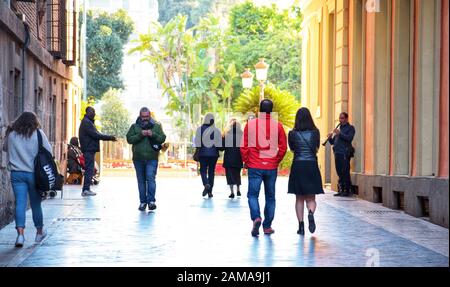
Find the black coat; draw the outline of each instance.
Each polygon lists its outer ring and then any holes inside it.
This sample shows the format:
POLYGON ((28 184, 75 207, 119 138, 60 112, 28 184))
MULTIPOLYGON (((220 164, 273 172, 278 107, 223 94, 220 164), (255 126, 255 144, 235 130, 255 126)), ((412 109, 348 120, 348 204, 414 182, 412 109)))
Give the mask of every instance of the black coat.
POLYGON ((243 168, 243 163, 240 151, 240 145, 243 134, 241 130, 237 130, 234 125, 233 129, 228 132, 222 139, 222 146, 221 150, 224 151, 224 156, 223 167, 228 168, 243 168))
POLYGON ((86 116, 85 116, 81 122, 79 129, 79 140, 82 153, 91 152, 100 152, 100 146, 99 141, 102 140, 111 141, 109 140, 114 140, 114 137, 112 136, 105 135, 99 132, 95 126, 93 121, 86 116))
POLYGON ((219 157, 219 151, 222 145, 220 134, 220 130, 213 126, 204 124, 198 128, 196 132, 195 141, 195 147, 199 148, 199 157, 219 157), (206 144, 203 140, 204 135, 206 132, 206 140, 209 133, 209 140, 206 144))
POLYGON ((329 139, 330 144, 334 145, 333 146, 333 150, 335 154, 347 155, 352 145, 352 142, 354 138, 355 134, 355 130, 354 126, 351 125, 347 123, 348 124, 342 125, 340 127, 340 134, 336 136, 333 138, 329 139))

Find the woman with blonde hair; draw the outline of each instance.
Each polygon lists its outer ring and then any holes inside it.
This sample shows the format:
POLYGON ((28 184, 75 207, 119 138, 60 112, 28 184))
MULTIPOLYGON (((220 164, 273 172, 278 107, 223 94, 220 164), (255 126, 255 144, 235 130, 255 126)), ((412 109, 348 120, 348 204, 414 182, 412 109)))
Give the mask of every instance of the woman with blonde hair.
POLYGON ((231 118, 229 122, 224 131, 222 138, 222 149, 220 149, 224 151, 224 156, 223 167, 225 168, 227 184, 229 185, 231 193, 229 198, 233 199, 235 197, 234 193, 233 186, 236 185, 237 192, 237 196, 241 196, 240 188, 241 182, 241 170, 243 166, 240 150, 240 145, 243 132, 239 124, 235 118, 231 118))

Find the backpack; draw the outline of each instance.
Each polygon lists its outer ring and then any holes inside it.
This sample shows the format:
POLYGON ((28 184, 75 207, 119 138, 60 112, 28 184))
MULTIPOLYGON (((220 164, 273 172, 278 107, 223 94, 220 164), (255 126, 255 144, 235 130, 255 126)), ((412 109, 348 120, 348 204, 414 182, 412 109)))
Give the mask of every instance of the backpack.
POLYGON ((62 176, 59 173, 55 162, 52 155, 48 150, 43 147, 42 140, 42 136, 39 130, 37 130, 38 142, 38 152, 36 156, 34 164, 35 178, 36 190, 42 197, 46 197, 48 191, 62 190, 63 182, 62 176))

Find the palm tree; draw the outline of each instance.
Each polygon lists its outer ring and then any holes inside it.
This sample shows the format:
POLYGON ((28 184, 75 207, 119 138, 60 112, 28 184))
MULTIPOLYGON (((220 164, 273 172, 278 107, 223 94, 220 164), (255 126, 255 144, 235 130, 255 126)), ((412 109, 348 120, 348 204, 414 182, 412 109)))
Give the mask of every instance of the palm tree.
MULTIPOLYGON (((274 85, 268 84, 264 90, 264 97, 273 101, 274 107, 273 112, 278 113, 278 121, 283 125, 285 129, 291 129, 294 125, 296 113, 300 106, 299 102, 295 98, 295 97, 287 91, 278 89, 274 85)), ((242 113, 242 114, 251 113, 257 114, 259 110, 260 87, 257 86, 249 90, 244 90, 236 100, 234 106, 234 111, 242 113)))

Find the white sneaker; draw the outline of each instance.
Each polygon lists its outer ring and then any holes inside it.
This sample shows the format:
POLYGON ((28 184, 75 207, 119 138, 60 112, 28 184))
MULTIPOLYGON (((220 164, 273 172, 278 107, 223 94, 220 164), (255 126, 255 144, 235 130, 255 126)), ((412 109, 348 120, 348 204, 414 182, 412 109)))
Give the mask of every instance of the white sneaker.
POLYGON ((18 235, 15 243, 15 247, 23 247, 24 243, 25 240, 24 235, 18 235))
POLYGON ((94 196, 97 194, 94 192, 89 190, 86 190, 82 191, 81 195, 84 196, 94 196))
POLYGON ((35 241, 36 243, 40 243, 47 235, 47 233, 45 229, 44 231, 43 229, 42 234, 36 234, 35 241))

